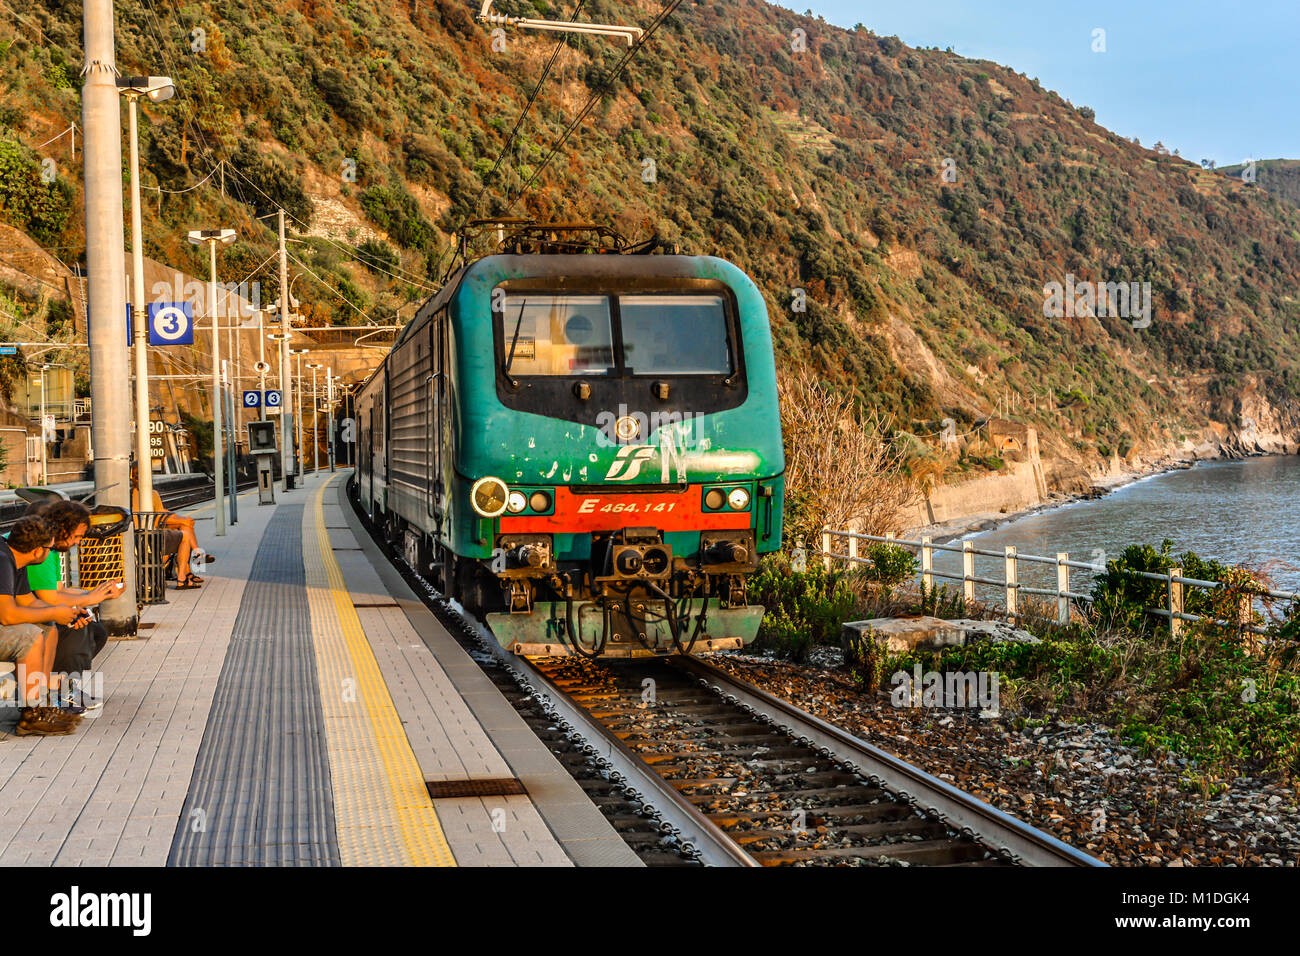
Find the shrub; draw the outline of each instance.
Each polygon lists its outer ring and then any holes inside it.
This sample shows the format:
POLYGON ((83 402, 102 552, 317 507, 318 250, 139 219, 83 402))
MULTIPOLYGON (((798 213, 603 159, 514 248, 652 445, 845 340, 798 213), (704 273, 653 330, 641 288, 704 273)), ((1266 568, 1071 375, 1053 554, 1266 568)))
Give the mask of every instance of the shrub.
POLYGON ((55 243, 67 224, 72 212, 73 191, 69 183, 59 177, 47 183, 42 180, 41 168, 18 142, 0 139, 0 211, 10 223, 27 231, 39 242, 50 244, 55 243))
POLYGON ((918 569, 917 559, 910 551, 898 545, 876 542, 867 548, 866 555, 873 564, 867 566, 863 566, 858 573, 867 580, 879 583, 884 590, 889 591, 913 577, 918 569))
POLYGON ((749 600, 764 607, 766 611, 759 633, 759 640, 780 654, 798 662, 804 661, 813 645, 838 643, 842 623, 852 617, 855 609, 855 598, 846 574, 841 571, 827 571, 819 564, 811 564, 805 572, 794 571, 785 555, 778 554, 765 558, 749 582, 749 600))
POLYGON ((375 185, 366 189, 361 198, 361 204, 367 215, 395 241, 405 247, 427 251, 433 244, 433 227, 425 218, 415 198, 400 184, 388 185, 375 185))
POLYGON ((373 271, 387 270, 391 272, 400 265, 399 257, 389 244, 380 239, 368 238, 358 247, 359 259, 365 266, 373 271))
POLYGON ((824 526, 836 529, 851 528, 876 535, 894 529, 899 515, 916 497, 916 487, 904 467, 903 455, 889 439, 888 423, 879 415, 862 416, 851 399, 837 394, 819 379, 810 368, 789 361, 778 370, 778 386, 786 465, 786 535, 789 540, 812 540, 824 526))

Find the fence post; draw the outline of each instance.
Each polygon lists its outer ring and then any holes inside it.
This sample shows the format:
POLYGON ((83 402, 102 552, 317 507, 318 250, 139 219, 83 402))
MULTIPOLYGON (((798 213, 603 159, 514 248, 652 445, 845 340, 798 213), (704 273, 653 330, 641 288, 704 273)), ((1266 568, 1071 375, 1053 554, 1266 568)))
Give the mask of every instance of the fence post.
POLYGON ((1070 623, 1070 598, 1066 595, 1070 590, 1070 569, 1066 563, 1069 559, 1068 553, 1057 553, 1057 623, 1063 627, 1070 623))
POLYGON ((921 562, 923 587, 926 593, 930 593, 933 587, 933 550, 931 546, 932 537, 924 535, 921 539, 921 562))
POLYGON ((855 566, 858 555, 858 539, 853 536, 853 532, 850 531, 847 540, 847 551, 850 567, 855 566))
MULTIPOLYGON (((973 579, 975 575, 975 565, 974 543, 967 539, 963 544, 963 591, 964 599, 968 604, 974 601, 975 595, 975 583, 973 579)), ((966 613, 970 613, 968 607, 966 613)))
POLYGON ((822 534, 822 538, 821 549, 823 553, 823 566, 826 571, 832 570, 832 561, 830 556, 831 550, 831 533, 825 529, 822 534))
POLYGON ((1173 579, 1181 576, 1183 572, 1182 567, 1175 567, 1170 570, 1168 578, 1168 609, 1170 613, 1170 636, 1177 639, 1182 631, 1184 622, 1177 615, 1182 614, 1184 609, 1184 584, 1173 579))
POLYGON ((1015 546, 1005 546, 1005 598, 1008 617, 1015 620, 1018 616, 1018 574, 1017 551, 1015 546))

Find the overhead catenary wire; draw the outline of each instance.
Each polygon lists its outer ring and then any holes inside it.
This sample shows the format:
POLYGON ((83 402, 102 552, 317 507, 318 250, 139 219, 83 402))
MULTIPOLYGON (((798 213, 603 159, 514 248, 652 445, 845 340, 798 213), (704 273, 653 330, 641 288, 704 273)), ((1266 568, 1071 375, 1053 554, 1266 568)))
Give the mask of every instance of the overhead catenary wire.
MULTIPOLYGON (((425 289, 429 291, 437 291, 437 287, 429 284, 396 266, 397 273, 381 267, 359 247, 337 241, 328 236, 312 234, 304 223, 285 210, 286 221, 293 223, 301 233, 323 241, 343 252, 364 265, 391 277, 425 289)), ((250 186, 269 202, 280 208, 280 203, 268 194, 233 164, 226 162, 226 168, 250 186)))
MULTIPOLYGON (((639 36, 635 42, 623 55, 589 98, 574 120, 570 123, 554 146, 521 190, 509 199, 506 209, 507 216, 517 203, 531 188, 541 174, 561 149, 577 127, 604 96, 629 62, 644 46, 658 29, 677 8, 682 0, 668 0, 647 29, 639 36)), ((452 255, 451 265, 443 276, 443 282, 454 268, 456 244, 454 232, 448 252, 452 255)), ((438 263, 439 270, 448 253, 444 253, 438 263)), ((486 180, 480 194, 480 198, 487 185, 486 180)), ((558 54, 562 39, 553 55, 558 54)), ((524 114, 520 115, 521 122, 524 114)))
POLYGON ((287 253, 287 257, 296 263, 320 283, 358 312, 369 321, 374 321, 368 314, 340 292, 332 287, 327 283, 308 266, 295 256, 287 253))
MULTIPOLYGON (((561 51, 566 43, 566 37, 561 36, 544 65, 540 76, 496 157, 491 168, 485 176, 479 193, 458 226, 452 233, 453 237, 461 231, 471 214, 477 211, 491 181, 513 144, 524 121, 539 95, 561 51)), ((585 0, 579 0, 567 19, 571 22, 575 20, 585 4, 585 0)))
POLYGON ((529 192, 535 183, 577 128, 612 87, 613 83, 631 61, 649 41, 661 26, 680 4, 682 0, 669 0, 645 31, 623 55, 588 99, 584 106, 566 128, 554 146, 521 189, 509 202, 506 209, 507 214, 529 192))

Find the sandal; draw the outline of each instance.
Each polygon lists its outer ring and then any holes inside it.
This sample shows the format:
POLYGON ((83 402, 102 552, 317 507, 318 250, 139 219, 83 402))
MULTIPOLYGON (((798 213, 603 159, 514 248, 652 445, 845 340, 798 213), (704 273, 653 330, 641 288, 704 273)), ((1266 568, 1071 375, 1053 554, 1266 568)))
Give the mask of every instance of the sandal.
POLYGON ((193 576, 190 577, 183 581, 177 583, 176 589, 180 590, 199 589, 203 583, 193 576))

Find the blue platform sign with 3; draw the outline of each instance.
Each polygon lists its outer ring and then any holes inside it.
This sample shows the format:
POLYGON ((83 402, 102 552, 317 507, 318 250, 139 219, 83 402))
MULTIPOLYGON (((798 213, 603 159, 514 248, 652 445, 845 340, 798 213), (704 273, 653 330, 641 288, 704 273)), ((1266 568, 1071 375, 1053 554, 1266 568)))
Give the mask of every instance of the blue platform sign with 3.
POLYGON ((149 344, 154 345, 192 345, 194 341, 193 312, 192 304, 188 302, 172 303, 158 302, 149 304, 149 344))

